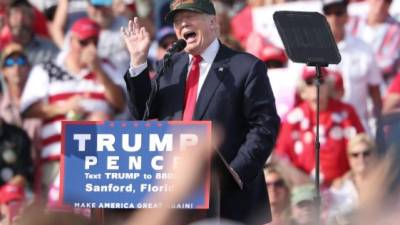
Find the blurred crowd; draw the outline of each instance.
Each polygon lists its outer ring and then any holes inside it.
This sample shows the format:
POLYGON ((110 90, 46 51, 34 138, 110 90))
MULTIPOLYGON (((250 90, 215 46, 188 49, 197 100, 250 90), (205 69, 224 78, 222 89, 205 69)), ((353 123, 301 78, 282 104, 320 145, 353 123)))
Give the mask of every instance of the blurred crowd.
MULTIPOLYGON (((276 105, 282 122, 279 136, 273 154, 265 165, 266 184, 272 208, 273 224, 314 224, 317 216, 323 224, 393 224, 400 220, 395 214, 400 205, 399 171, 400 77, 400 0, 324 0, 320 1, 270 0, 215 0, 221 42, 234 49, 249 52, 265 62, 276 100, 276 105), (322 69, 320 100, 316 102, 316 69, 292 62, 287 56, 272 20, 273 11, 292 10, 317 11, 325 15, 342 58, 340 63, 322 69), (316 113, 317 103, 320 108, 320 172, 322 203, 320 216, 315 209, 315 159, 316 113)), ((61 144, 61 120, 135 120, 135 114, 130 112, 123 75, 129 67, 130 57, 122 39, 120 29, 136 16, 151 34, 153 41, 148 60, 154 74, 167 49, 176 41, 174 28, 163 19, 169 10, 169 0, 0 0, 0 210, 0 224, 11 224, 18 220, 22 211, 30 205, 39 204, 47 209, 72 211, 59 203, 59 179, 61 144)), ((35 223, 22 219, 26 225, 35 223)), ((77 219, 77 224, 88 224, 77 219)), ((84 209, 79 213, 88 215, 84 209)))

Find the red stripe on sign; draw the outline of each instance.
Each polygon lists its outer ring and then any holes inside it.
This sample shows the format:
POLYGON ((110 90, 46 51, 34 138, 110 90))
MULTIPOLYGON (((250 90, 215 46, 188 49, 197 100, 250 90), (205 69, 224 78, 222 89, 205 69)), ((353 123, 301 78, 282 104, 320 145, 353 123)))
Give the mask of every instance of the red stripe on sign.
POLYGON ((60 134, 56 134, 44 139, 42 139, 42 142, 43 146, 49 145, 54 143, 62 141, 61 140, 61 136, 60 134))
POLYGON ((70 93, 65 93, 53 95, 49 97, 49 103, 54 103, 58 101, 63 101, 68 99, 76 95, 79 95, 85 97, 83 98, 87 98, 99 100, 106 100, 106 98, 104 93, 94 92, 68 92, 70 93))

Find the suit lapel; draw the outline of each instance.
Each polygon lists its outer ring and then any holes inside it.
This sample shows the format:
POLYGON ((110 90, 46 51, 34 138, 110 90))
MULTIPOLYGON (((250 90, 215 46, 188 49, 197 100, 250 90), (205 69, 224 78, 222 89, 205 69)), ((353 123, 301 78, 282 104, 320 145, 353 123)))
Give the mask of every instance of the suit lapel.
POLYGON ((197 99, 196 107, 193 119, 196 120, 201 120, 208 106, 218 87, 221 83, 226 73, 228 65, 229 58, 227 58, 226 47, 220 43, 220 48, 208 73, 205 81, 201 89, 198 100, 197 99))
POLYGON ((172 99, 176 99, 176 101, 171 101, 170 104, 177 104, 176 106, 171 108, 180 109, 174 113, 171 119, 174 120, 181 120, 182 116, 184 97, 186 78, 188 70, 189 60, 189 56, 185 53, 175 62, 172 71, 172 76, 174 81, 173 82, 178 84, 177 92, 177 96, 172 99))

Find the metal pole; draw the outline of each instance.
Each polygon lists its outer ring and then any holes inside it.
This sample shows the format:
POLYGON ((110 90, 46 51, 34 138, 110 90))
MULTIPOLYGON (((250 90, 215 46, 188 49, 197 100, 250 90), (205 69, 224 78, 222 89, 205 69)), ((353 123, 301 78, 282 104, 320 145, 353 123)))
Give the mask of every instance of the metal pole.
POLYGON ((320 96, 321 74, 321 66, 317 65, 316 66, 316 70, 317 76, 315 81, 317 98, 316 113, 316 125, 315 146, 315 187, 316 191, 315 202, 316 213, 315 224, 320 224, 321 206, 320 185, 320 150, 319 133, 319 129, 320 101, 320 96))

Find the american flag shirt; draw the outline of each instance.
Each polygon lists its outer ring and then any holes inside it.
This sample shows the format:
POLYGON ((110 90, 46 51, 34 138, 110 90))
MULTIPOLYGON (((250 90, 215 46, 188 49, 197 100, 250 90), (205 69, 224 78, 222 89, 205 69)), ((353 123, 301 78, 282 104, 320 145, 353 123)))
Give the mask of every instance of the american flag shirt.
MULTIPOLYGON (((113 109, 111 105, 107 100, 105 94, 105 87, 96 80, 96 75, 87 69, 83 69, 77 74, 70 74, 63 66, 64 57, 59 56, 54 62, 48 62, 35 66, 30 73, 21 98, 21 112, 25 111, 32 105, 37 102, 42 101, 48 104, 52 104, 62 106, 63 102, 76 95, 82 96, 83 100, 80 104, 86 112, 103 112, 109 114, 113 113, 113 109)), ((48 160, 58 160, 61 152, 61 122, 68 119, 68 115, 58 115, 51 118, 44 119, 42 124, 41 135, 41 159, 48 160)), ((104 62, 102 67, 106 73, 115 84, 120 84, 120 80, 116 78, 117 71, 111 64, 104 62)))

